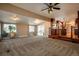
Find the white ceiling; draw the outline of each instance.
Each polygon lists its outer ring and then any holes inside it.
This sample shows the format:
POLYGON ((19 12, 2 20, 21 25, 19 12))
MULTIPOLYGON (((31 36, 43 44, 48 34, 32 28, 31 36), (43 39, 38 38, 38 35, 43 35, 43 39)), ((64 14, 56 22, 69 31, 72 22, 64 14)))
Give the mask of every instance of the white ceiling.
MULTIPOLYGON (((77 12, 79 9, 79 4, 77 3, 69 3, 63 4, 65 3, 61 3, 56 7, 60 7, 62 9, 60 10, 52 10, 54 11, 50 14, 48 14, 47 10, 45 11, 41 11, 42 9, 48 7, 42 3, 14 3, 13 5, 17 6, 18 7, 22 8, 26 10, 29 10, 30 11, 41 15, 44 16, 51 18, 56 18, 58 20, 64 20, 62 19, 70 21, 75 19, 76 17, 77 19, 77 12)), ((15 21, 9 18, 12 17, 10 16, 16 15, 16 14, 8 12, 2 11, 0 9, 0 20, 5 22, 16 23, 26 23, 32 25, 37 25, 34 21, 37 19, 33 18, 32 18, 20 15, 17 14, 20 19, 16 21, 15 21)), ((41 20, 40 19, 39 24, 45 21, 41 20)))
POLYGON ((47 6, 42 3, 15 3, 12 5, 14 5, 21 8, 25 9, 38 14, 51 18, 63 18, 68 17, 68 18, 72 16, 72 17, 76 17, 77 14, 76 14, 79 9, 79 4, 77 3, 61 3, 56 7, 60 7, 62 9, 60 10, 52 10, 54 11, 50 14, 48 14, 47 10, 45 11, 40 11, 43 9, 47 7, 47 6))
POLYGON ((35 22, 37 19, 24 16, 13 13, 0 10, 0 21, 2 21, 8 23, 22 23, 32 25, 37 25, 44 22, 43 20, 39 20, 39 23, 35 23, 35 22), (20 19, 18 20, 14 20, 10 18, 14 16, 14 15, 18 15, 16 16, 20 19))

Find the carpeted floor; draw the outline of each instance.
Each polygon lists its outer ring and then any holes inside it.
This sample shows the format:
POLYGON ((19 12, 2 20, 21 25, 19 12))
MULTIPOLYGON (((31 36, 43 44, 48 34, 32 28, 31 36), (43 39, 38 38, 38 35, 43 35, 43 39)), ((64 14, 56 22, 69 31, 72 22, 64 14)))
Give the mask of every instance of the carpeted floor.
POLYGON ((55 39, 52 39, 44 37, 32 37, 28 38, 18 38, 14 39, 4 40, 1 42, 0 43, 0 55, 3 56, 79 56, 79 44, 69 42, 55 39))

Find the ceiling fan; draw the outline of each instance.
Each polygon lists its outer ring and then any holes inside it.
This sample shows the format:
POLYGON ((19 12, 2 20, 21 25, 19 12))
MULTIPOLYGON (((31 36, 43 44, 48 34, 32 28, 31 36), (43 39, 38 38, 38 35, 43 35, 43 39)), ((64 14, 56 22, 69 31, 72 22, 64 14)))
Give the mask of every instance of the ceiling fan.
POLYGON ((53 10, 53 9, 60 10, 60 8, 59 7, 55 7, 59 4, 61 3, 43 3, 48 7, 46 8, 41 10, 41 11, 48 10, 49 15, 53 10))

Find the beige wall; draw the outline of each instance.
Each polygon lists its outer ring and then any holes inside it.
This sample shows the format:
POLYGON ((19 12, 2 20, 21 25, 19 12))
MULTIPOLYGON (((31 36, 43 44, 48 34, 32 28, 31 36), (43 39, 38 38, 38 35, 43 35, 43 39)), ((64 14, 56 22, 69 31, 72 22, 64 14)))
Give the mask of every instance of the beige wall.
POLYGON ((29 26, 25 24, 16 24, 17 32, 17 37, 27 37, 28 35, 29 30, 29 26))
POLYGON ((0 38, 1 36, 1 22, 0 24, 0 38))
POLYGON ((44 24, 45 26, 45 31, 44 36, 48 37, 49 34, 50 22, 46 21, 44 24))
POLYGON ((37 35, 37 25, 35 25, 35 29, 34 34, 37 35))

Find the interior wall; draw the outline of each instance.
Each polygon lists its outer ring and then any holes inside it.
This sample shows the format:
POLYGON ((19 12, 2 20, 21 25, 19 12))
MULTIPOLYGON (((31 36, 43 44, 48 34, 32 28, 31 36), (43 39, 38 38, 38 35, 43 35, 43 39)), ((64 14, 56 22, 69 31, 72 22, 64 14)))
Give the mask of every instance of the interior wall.
POLYGON ((0 39, 1 37, 1 22, 0 24, 0 39))
POLYGON ((46 21, 44 24, 45 28, 45 31, 44 36, 47 37, 48 37, 49 33, 49 29, 51 25, 50 22, 46 21))
POLYGON ((17 35, 16 33, 17 37, 27 37, 29 32, 29 25, 23 24, 16 24, 17 31, 17 35))
POLYGON ((37 25, 35 25, 35 31, 34 32, 35 36, 37 36, 37 32, 38 28, 37 30, 37 25))

